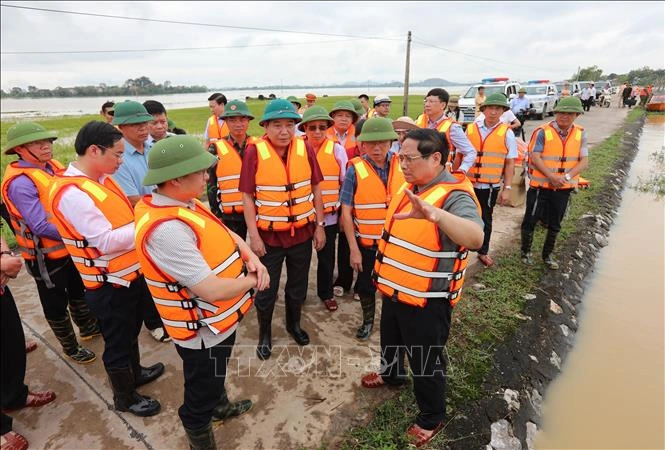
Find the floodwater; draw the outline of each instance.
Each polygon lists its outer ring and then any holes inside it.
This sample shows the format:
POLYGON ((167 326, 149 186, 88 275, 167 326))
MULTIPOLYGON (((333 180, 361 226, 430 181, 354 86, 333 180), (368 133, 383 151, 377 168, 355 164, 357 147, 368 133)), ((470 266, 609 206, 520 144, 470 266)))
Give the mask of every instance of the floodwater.
MULTIPOLYGON (((665 200, 626 187, 618 214, 609 236, 609 245, 601 251, 593 278, 583 300, 575 346, 569 355, 561 375, 546 392, 544 407, 544 426, 535 444, 536 449, 665 449, 665 390, 664 304, 665 300, 664 234, 665 200)), ((637 155, 629 173, 629 186, 636 185, 638 177, 647 178, 654 163, 651 154, 662 149, 665 141, 665 116, 650 117, 644 128, 637 155)))
MULTIPOLYGON (((30 98, 16 99, 8 98, 0 100, 0 118, 6 119, 25 117, 74 115, 95 114, 99 112, 102 104, 108 100, 117 102, 128 98, 141 102, 150 99, 159 100, 169 110, 196 107, 207 107, 207 99, 213 92, 204 93, 192 93, 146 96, 121 96, 117 98, 97 97, 39 98, 30 98)), ((311 92, 319 96, 338 96, 347 95, 355 97, 364 93, 372 97, 378 94, 403 96, 403 88, 395 87, 388 88, 376 87, 320 88, 289 89, 258 89, 218 91, 224 93, 229 100, 236 99, 244 100, 248 96, 256 99, 261 94, 268 98, 270 94, 283 98, 293 95, 302 99, 306 93, 311 92)), ((469 87, 460 85, 451 87, 442 86, 451 94, 463 94, 469 87)), ((408 95, 425 95, 431 88, 429 87, 411 87, 408 95)))

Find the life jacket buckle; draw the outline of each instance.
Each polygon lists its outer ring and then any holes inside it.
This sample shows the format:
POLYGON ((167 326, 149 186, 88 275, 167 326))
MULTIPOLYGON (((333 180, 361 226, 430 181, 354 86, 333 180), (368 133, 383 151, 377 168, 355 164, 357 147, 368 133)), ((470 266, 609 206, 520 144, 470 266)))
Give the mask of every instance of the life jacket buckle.
POLYGON ((459 290, 452 292, 450 292, 449 300, 455 300, 459 295, 459 290))
POLYGON ((94 260, 86 258, 84 258, 83 261, 84 266, 87 267, 95 267, 95 263, 94 260))
POLYGON ((200 322, 196 321, 187 321, 186 324, 188 330, 195 331, 199 330, 202 326, 200 322))
POLYGON ((176 282, 177 283, 165 283, 165 285, 168 291, 173 293, 177 293, 178 292, 184 287, 180 285, 180 284, 176 282))
POLYGON ((294 183, 290 183, 286 185, 285 184, 285 188, 287 192, 295 190, 295 186, 294 183))
POLYGON ((459 260, 465 260, 468 256, 469 251, 468 250, 464 250, 462 253, 461 251, 458 257, 459 260))
POLYGON ((376 259, 379 263, 381 263, 383 262, 384 254, 381 252, 377 252, 376 259))
POLYGON ((75 240, 75 244, 76 248, 84 248, 88 247, 88 243, 86 239, 82 239, 84 240, 75 240))
POLYGON ((382 232, 382 234, 381 239, 387 242, 389 241, 390 234, 384 229, 382 232))
POLYGON ((187 299, 185 300, 181 300, 181 305, 182 309, 186 310, 190 310, 195 308, 197 306, 194 299, 187 299))
POLYGON ((458 281, 463 278, 464 273, 463 271, 461 271, 453 273, 452 280, 454 281, 458 281))

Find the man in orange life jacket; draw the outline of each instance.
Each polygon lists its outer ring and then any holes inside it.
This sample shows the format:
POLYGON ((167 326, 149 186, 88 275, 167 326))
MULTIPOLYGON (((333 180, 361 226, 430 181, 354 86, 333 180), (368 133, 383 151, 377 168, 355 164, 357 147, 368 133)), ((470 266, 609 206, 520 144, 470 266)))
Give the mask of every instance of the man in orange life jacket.
POLYGON ((389 152, 392 141, 397 138, 391 120, 379 117, 366 120, 358 139, 362 145, 363 156, 352 159, 347 170, 341 194, 342 212, 341 221, 349 245, 351 267, 358 272, 356 289, 360 299, 363 316, 362 324, 355 335, 359 340, 369 339, 373 327, 375 312, 375 297, 376 289, 371 280, 371 272, 386 215, 386 211, 391 198, 405 181, 394 153, 389 152))
POLYGON ((388 210, 374 268, 374 279, 383 299, 380 328, 382 365, 379 373, 370 373, 362 377, 362 386, 369 388, 404 384, 406 375, 403 362, 405 351, 409 354, 415 396, 419 409, 415 422, 407 431, 407 439, 419 447, 430 441, 443 427, 446 408, 445 395, 446 360, 442 352, 449 334, 453 306, 459 301, 467 263, 468 249, 478 248, 483 242, 483 223, 480 217, 480 209, 469 180, 460 172, 450 173, 445 167, 448 149, 447 142, 442 135, 433 130, 421 129, 408 132, 398 156, 407 185, 394 195, 388 210))
POLYGON ((449 99, 449 95, 447 91, 441 88, 436 88, 429 91, 426 96, 424 104, 424 113, 417 118, 416 123, 419 127, 434 129, 445 134, 449 144, 449 158, 450 170, 460 170, 466 173, 473 164, 477 155, 476 150, 471 144, 466 136, 462 127, 445 114, 446 109, 449 99))
POLYGON ((211 420, 221 420, 244 413, 251 408, 252 402, 248 400, 232 403, 228 399, 224 386, 227 361, 231 355, 239 322, 252 306, 252 288, 265 289, 270 284, 267 270, 240 236, 221 223, 198 199, 205 190, 209 167, 217 158, 203 150, 197 140, 190 136, 176 136, 157 143, 152 150, 144 184, 157 186, 152 195, 145 196, 136 206, 136 246, 138 257, 155 303, 182 360, 185 383, 184 402, 178 412, 192 449, 205 450, 216 448, 211 420))
POLYGON ((213 93, 208 99, 211 115, 208 119, 204 133, 205 148, 208 149, 211 143, 221 139, 229 133, 228 126, 221 116, 224 113, 227 102, 226 96, 220 93, 213 93))
POLYGON ((509 107, 506 97, 501 93, 495 93, 488 96, 482 105, 481 110, 485 115, 485 120, 481 122, 474 122, 467 127, 467 136, 478 152, 474 165, 468 170, 467 175, 472 182, 476 196, 481 206, 484 225, 484 239, 482 247, 478 251, 478 258, 484 266, 489 267, 493 265, 493 260, 489 255, 489 244, 492 231, 492 224, 493 210, 498 198, 499 205, 503 205, 509 200, 514 168, 514 162, 517 155, 517 146, 514 134, 508 125, 500 121, 500 117, 509 107), (501 183, 503 179, 504 186, 501 191, 501 183))
POLYGON ((272 316, 279 286, 281 269, 286 258, 287 278, 285 292, 286 328, 298 345, 309 345, 309 336, 300 326, 302 305, 307 295, 308 276, 313 245, 318 252, 325 246, 324 215, 320 184, 323 180, 314 149, 303 140, 294 136, 295 125, 302 120, 291 103, 284 99, 274 99, 266 107, 260 124, 265 130, 265 138, 247 147, 243 160, 239 189, 243 194, 244 212, 252 251, 260 257, 263 264, 267 267, 271 280, 269 289, 258 293, 255 300, 259 325, 259 342, 256 355, 263 360, 269 358, 272 350, 271 333, 272 316))
POLYGON ((164 372, 164 366, 161 362, 147 368, 141 366, 138 342, 141 320, 138 309, 144 296, 151 296, 141 272, 134 244, 134 212, 131 204, 117 183, 110 177, 120 166, 125 148, 121 132, 107 123, 92 121, 83 126, 77 135, 74 146, 79 159, 71 164, 61 176, 56 176, 49 193, 49 203, 57 228, 80 274, 86 289, 85 298, 90 309, 98 320, 105 345, 103 357, 104 366, 111 382, 116 410, 129 412, 138 416, 150 416, 158 413, 161 408, 158 401, 138 393, 135 388, 154 380, 164 372))
POLYGON ((313 106, 306 110, 302 121, 298 126, 305 134, 305 141, 312 146, 317 156, 317 161, 323 175, 321 186, 324 214, 326 242, 324 247, 317 252, 317 295, 330 312, 337 310, 338 306, 334 298, 333 283, 333 278, 335 262, 335 244, 338 231, 338 211, 340 207, 339 195, 347 164, 347 157, 345 149, 338 143, 328 137, 326 131, 333 127, 333 120, 322 106, 313 106))
POLYGON ((34 278, 45 318, 68 357, 79 364, 92 363, 97 358, 92 351, 80 345, 76 338, 69 312, 80 330, 81 340, 88 340, 100 334, 99 326, 85 302, 83 283, 50 216, 48 205, 48 194, 54 174, 65 169, 58 161, 53 159, 53 143, 57 136, 36 123, 27 122, 14 125, 8 131, 5 155, 18 155, 20 159, 7 165, 2 184, 2 194, 17 234, 16 238, 28 272, 34 278))
POLYGON ((229 128, 229 133, 221 139, 211 144, 208 151, 219 159, 210 167, 207 193, 210 209, 230 229, 245 240, 247 235, 247 227, 244 219, 242 199, 242 194, 238 189, 243 157, 247 146, 255 143, 255 139, 247 134, 250 121, 254 119, 245 103, 239 100, 233 100, 227 104, 222 117, 229 128))
POLYGON ((533 265, 531 249, 535 225, 544 213, 547 224, 547 232, 542 251, 543 262, 552 270, 557 270, 560 264, 551 257, 571 193, 577 185, 579 174, 588 167, 588 153, 586 133, 582 127, 574 124, 575 119, 584 111, 579 97, 567 97, 560 100, 554 110, 555 120, 536 129, 529 144, 529 173, 530 185, 527 195, 526 208, 521 228, 521 242, 522 262, 527 265, 533 265))

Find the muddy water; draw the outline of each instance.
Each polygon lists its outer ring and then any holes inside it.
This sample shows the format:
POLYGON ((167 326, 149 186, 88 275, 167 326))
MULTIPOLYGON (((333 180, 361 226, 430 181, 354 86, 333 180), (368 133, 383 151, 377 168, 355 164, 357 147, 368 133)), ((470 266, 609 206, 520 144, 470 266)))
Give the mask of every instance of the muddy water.
MULTIPOLYGON (((665 449, 664 334, 664 234, 665 201, 626 187, 617 218, 609 236, 609 244, 599 255, 595 273, 582 304, 576 341, 559 378, 551 385, 545 396, 543 429, 536 442, 536 449, 665 449)), ((654 164, 649 155, 662 148, 665 141, 664 116, 647 120, 640 140, 639 151, 630 171, 629 185, 634 185, 640 176, 645 179, 654 164)))

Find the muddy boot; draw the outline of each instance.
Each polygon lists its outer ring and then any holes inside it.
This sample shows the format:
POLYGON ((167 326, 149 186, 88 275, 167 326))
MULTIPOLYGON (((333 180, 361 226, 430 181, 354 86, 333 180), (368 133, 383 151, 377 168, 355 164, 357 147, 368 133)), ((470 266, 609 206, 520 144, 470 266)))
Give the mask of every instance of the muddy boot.
POLYGON ((529 231, 522 229, 521 232, 521 251, 522 255, 530 253, 531 251, 532 244, 534 232, 533 230, 529 231))
POLYGON ((186 433, 190 449, 191 450, 217 450, 215 438, 212 429, 212 422, 202 429, 198 430, 193 430, 183 427, 186 433))
POLYGON ((251 400, 243 400, 236 402, 230 402, 228 398, 226 390, 224 389, 219 402, 213 411, 212 420, 217 421, 225 420, 225 419, 242 415, 251 409, 253 404, 251 400))
POLYGON ((552 270, 556 270, 559 268, 559 264, 553 259, 551 255, 554 249, 556 240, 558 234, 551 231, 548 231, 546 235, 544 243, 542 252, 542 256, 543 260, 548 267, 552 270))
POLYGON ((300 326, 300 322, 302 306, 301 304, 296 304, 286 301, 286 330, 294 339, 297 344, 301 346, 309 345, 310 340, 308 335, 300 326))
POLYGON ((69 308, 72 319, 79 329, 80 340, 84 341, 89 340, 102 334, 98 324, 97 320, 88 308, 86 301, 82 298, 71 298, 69 301, 69 308))
POLYGON ((151 416, 159 413, 161 407, 160 403, 156 400, 138 393, 135 389, 134 383, 135 383, 133 371, 130 367, 107 369, 113 392, 115 409, 119 411, 129 412, 137 416, 144 417, 151 416))
POLYGON ((256 351, 258 358, 264 360, 270 358, 272 349, 271 340, 271 324, 274 305, 262 310, 257 307, 257 316, 259 324, 259 340, 256 351))
POLYGON ((135 379, 135 387, 138 387, 148 383, 158 378, 163 374, 165 367, 163 363, 159 362, 153 365, 146 367, 140 366, 140 353, 137 341, 132 349, 131 358, 131 363, 132 369, 135 379))
POLYGON ((363 323, 359 329, 357 330, 356 337, 361 340, 367 340, 371 334, 372 331, 375 313, 375 297, 371 296, 363 295, 360 299, 363 315, 363 323))
POLYGON ((96 355, 90 350, 80 345, 79 345, 69 316, 68 313, 64 320, 47 320, 56 337, 60 343, 66 356, 72 360, 80 364, 86 364, 91 363, 96 360, 96 355))

